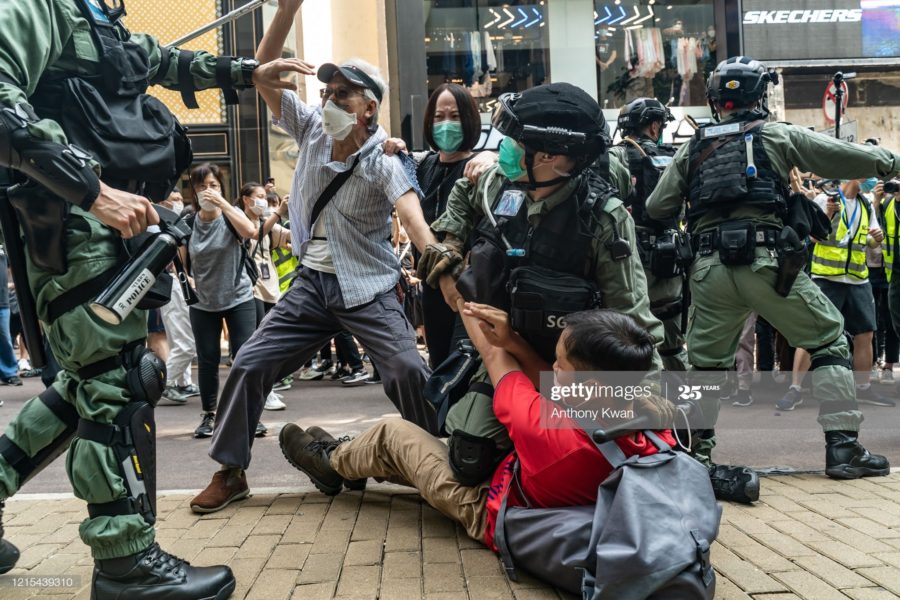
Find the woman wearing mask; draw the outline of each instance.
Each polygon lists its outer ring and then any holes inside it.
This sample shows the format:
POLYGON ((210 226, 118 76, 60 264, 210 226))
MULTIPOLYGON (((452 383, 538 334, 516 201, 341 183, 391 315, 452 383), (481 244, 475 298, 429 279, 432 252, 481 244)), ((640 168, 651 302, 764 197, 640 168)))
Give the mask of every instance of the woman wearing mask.
POLYGON ((194 437, 208 437, 212 435, 217 404, 219 383, 220 344, 223 318, 227 323, 233 356, 237 354, 242 344, 251 336, 257 325, 256 304, 253 295, 253 284, 244 262, 244 240, 250 240, 258 234, 258 228, 244 213, 224 198, 222 179, 217 165, 206 163, 193 168, 190 175, 195 213, 193 232, 188 247, 188 261, 199 301, 190 307, 190 319, 195 340, 198 360, 198 379, 203 410, 201 422, 194 433, 194 437))
MULTIPOLYGON (((466 168, 475 154, 473 150, 481 135, 481 120, 475 100, 466 88, 456 84, 446 83, 439 86, 430 97, 425 110, 424 125, 425 138, 433 151, 412 154, 417 163, 417 177, 423 193, 422 208, 426 221, 431 224, 444 212, 451 191, 457 180, 469 175, 466 168)), ((424 285, 422 289, 422 304, 424 328, 430 363, 433 368, 441 364, 451 352, 454 340, 465 337, 465 332, 457 316, 446 303, 440 290, 424 285)), ((406 147, 401 140, 391 140, 399 148, 406 147)), ((415 261, 419 258, 415 251, 415 261)))
MULTIPOLYGON (((271 252, 275 248, 283 248, 289 245, 290 233, 277 223, 287 216, 288 208, 286 203, 280 202, 275 209, 270 208, 265 187, 257 182, 245 183, 240 192, 240 205, 248 219, 258 226, 256 235, 251 239, 249 253, 255 263, 259 276, 253 288, 253 295, 256 306, 256 325, 260 323, 268 311, 273 307, 280 297, 279 282, 271 252)), ((264 408, 268 410, 282 410, 286 407, 279 395, 270 390, 264 408)))

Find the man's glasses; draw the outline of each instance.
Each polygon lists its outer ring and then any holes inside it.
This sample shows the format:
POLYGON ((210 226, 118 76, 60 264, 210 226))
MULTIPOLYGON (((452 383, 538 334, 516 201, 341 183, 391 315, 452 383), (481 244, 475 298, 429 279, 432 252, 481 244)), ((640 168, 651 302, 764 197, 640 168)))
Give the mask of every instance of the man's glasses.
POLYGON ((332 98, 342 102, 347 100, 354 95, 364 95, 363 91, 341 87, 336 89, 328 88, 324 88, 320 89, 320 99, 325 100, 332 98))

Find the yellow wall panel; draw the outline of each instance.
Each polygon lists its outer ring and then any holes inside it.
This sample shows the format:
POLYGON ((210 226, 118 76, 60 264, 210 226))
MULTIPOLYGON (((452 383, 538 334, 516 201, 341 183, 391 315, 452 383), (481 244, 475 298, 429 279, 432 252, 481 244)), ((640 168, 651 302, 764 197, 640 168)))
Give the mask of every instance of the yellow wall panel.
MULTIPOLYGON (((124 21, 130 31, 148 33, 158 38, 161 43, 165 44, 218 18, 217 8, 218 4, 215 0, 196 0, 188 3, 183 0, 129 0, 126 5, 127 15, 124 21)), ((185 107, 178 92, 168 90, 160 86, 152 86, 149 92, 165 103, 176 115, 181 122, 187 124, 221 124, 225 122, 225 109, 220 91, 216 89, 197 92, 196 96, 200 109, 190 110, 185 107)), ((185 45, 192 50, 205 50, 216 55, 220 53, 221 28, 208 32, 185 45)))

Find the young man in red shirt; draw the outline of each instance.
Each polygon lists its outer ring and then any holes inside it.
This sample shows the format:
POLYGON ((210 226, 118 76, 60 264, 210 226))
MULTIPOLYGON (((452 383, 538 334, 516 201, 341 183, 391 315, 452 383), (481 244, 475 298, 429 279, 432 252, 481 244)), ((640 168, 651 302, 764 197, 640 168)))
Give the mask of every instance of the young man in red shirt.
MULTIPOLYGON (((468 334, 483 359, 495 389, 493 402, 496 416, 507 429, 515 450, 497 467, 491 482, 472 487, 457 483, 449 465, 447 445, 414 424, 400 419, 386 419, 352 441, 336 440, 318 427, 305 431, 291 423, 280 432, 281 449, 290 463, 308 475, 319 490, 330 495, 338 494, 346 482, 352 486, 369 477, 414 487, 432 507, 463 525, 469 535, 497 551, 494 541, 496 520, 503 496, 509 493, 509 506, 526 506, 543 507, 594 505, 599 485, 613 470, 584 430, 565 416, 552 417, 556 405, 537 392, 539 373, 551 369, 522 338, 510 330, 506 314, 490 306, 459 302, 468 334), (519 460, 519 486, 510 487, 513 464, 519 460)), ((576 371, 650 371, 655 339, 629 316, 610 310, 590 310, 570 315, 556 348, 557 359, 552 367, 557 384, 572 382, 576 371)), ((626 456, 654 454, 657 448, 639 432, 616 440, 626 456)), ((663 424, 672 421, 666 400, 641 399, 645 406, 634 405, 635 413, 654 414, 663 424)), ((676 443, 669 430, 659 434, 670 446, 676 443)))

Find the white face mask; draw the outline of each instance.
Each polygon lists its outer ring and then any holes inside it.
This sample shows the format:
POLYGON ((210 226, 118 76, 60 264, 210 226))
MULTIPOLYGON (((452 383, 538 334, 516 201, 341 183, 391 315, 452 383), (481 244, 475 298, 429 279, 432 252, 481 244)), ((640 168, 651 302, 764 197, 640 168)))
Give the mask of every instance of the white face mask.
POLYGON ((333 102, 332 100, 328 100, 323 109, 323 128, 326 134, 337 140, 343 140, 348 137, 357 122, 357 117, 355 113, 348 113, 333 102))
POLYGON ((184 211, 184 206, 183 202, 179 201, 180 202, 174 202, 173 201, 171 210, 179 214, 184 211))
POLYGON ((268 206, 267 201, 262 199, 255 199, 254 204, 251 208, 252 212, 257 215, 262 215, 268 206))
POLYGON ((217 208, 216 204, 212 201, 208 200, 204 197, 200 197, 198 200, 201 210, 208 211, 213 211, 217 208))

